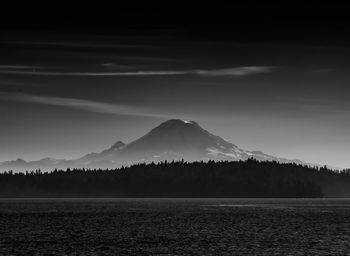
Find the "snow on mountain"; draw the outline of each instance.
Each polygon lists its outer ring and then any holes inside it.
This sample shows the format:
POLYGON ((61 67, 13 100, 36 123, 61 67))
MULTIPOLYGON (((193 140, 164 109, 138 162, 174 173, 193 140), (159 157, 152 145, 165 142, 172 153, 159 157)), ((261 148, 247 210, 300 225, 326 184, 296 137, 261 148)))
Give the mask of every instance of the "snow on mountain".
POLYGON ((20 171, 38 169, 47 170, 51 170, 55 168, 105 168, 115 168, 124 165, 128 165, 140 162, 157 162, 166 160, 170 161, 175 160, 195 161, 202 160, 206 161, 211 160, 228 160, 232 161, 245 160, 251 157, 260 160, 273 160, 283 162, 293 162, 302 163, 298 160, 294 160, 282 159, 265 154, 260 151, 246 151, 227 141, 218 136, 212 134, 201 127, 194 121, 186 121, 178 119, 172 119, 162 123, 140 138, 128 144, 119 141, 115 143, 109 148, 99 153, 91 153, 77 159, 69 160, 59 160, 50 158, 46 158, 36 161, 27 162, 21 159, 0 163, 0 170, 9 170, 20 171))

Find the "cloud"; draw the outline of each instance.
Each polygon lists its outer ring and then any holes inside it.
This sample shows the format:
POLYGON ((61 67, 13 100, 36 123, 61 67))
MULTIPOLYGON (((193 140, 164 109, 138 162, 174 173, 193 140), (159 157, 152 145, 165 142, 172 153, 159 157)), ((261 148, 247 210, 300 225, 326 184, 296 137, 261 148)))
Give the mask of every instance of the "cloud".
POLYGON ((109 114, 128 115, 138 116, 159 117, 165 117, 167 116, 156 113, 153 113, 153 111, 145 108, 141 108, 118 104, 109 103, 82 99, 57 97, 42 96, 20 93, 12 93, 0 92, 0 99, 7 100, 23 102, 35 103, 47 105, 58 106, 81 110, 90 112, 99 113, 109 114))
POLYGON ((183 70, 147 70, 124 72, 60 72, 52 71, 34 70, 30 71, 26 70, 0 70, 0 74, 28 75, 55 76, 164 76, 187 75, 210 76, 210 77, 227 76, 246 76, 255 74, 272 72, 273 67, 265 66, 247 66, 243 67, 238 67, 219 69, 211 69, 205 70, 206 69, 183 70))
POLYGON ((0 71, 1 69, 10 70, 28 70, 39 69, 44 68, 40 66, 24 65, 0 65, 0 71))
POLYGON ((151 56, 141 56, 123 55, 117 55, 113 57, 120 60, 136 61, 141 62, 178 62, 181 60, 174 58, 167 57, 161 56, 157 57, 151 56))
MULTIPOLYGON (((144 117, 149 117, 166 119, 175 118, 190 120, 194 117, 192 112, 180 112, 156 108, 142 107, 137 107, 128 105, 118 104, 89 100, 73 98, 43 96, 21 93, 1 92, 0 90, 0 100, 30 103, 62 107, 95 113, 115 115, 122 115, 144 117)), ((217 116, 213 116, 201 113, 196 113, 196 120, 216 120, 217 116)), ((11 120, 12 122, 17 120, 11 120)))
POLYGON ((72 48, 95 49, 117 49, 121 48, 144 49, 150 48, 151 49, 156 49, 161 48, 161 46, 149 44, 125 43, 112 43, 108 44, 100 42, 89 42, 85 41, 77 42, 73 42, 63 41, 59 42, 39 41, 1 41, 0 44, 3 45, 12 45, 41 47, 64 48, 72 48))
POLYGON ((108 69, 120 69, 131 68, 135 68, 135 66, 131 65, 120 64, 112 63, 103 63, 99 65, 101 66, 108 69))
POLYGON ((35 71, 37 70, 29 71, 23 71, 17 70, 19 71, 7 70, 0 70, 0 74, 4 74, 25 75, 48 76, 155 76, 174 75, 178 75, 189 74, 188 72, 184 71, 164 71, 160 70, 154 71, 141 71, 119 72, 67 72, 45 71, 35 71))
POLYGON ((139 65, 135 65, 119 64, 107 62, 108 63, 103 63, 98 65, 100 66, 107 70, 111 72, 115 72, 119 70, 119 71, 124 70, 133 70, 148 67, 145 65, 143 66, 139 65))
POLYGON ((247 66, 243 67, 237 67, 221 69, 207 70, 197 70, 193 73, 200 75, 209 76, 244 76, 256 74, 260 73, 264 73, 271 72, 273 68, 274 67, 264 66, 247 66))

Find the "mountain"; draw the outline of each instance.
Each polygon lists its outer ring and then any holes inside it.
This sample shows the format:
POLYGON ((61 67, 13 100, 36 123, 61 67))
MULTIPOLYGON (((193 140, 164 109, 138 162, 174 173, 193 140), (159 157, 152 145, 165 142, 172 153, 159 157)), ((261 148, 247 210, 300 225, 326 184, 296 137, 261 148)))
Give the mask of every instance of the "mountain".
POLYGON ((0 171, 9 170, 20 171, 40 169, 45 170, 72 168, 114 168, 141 162, 152 162, 179 160, 184 159, 185 161, 212 160, 227 160, 231 161, 244 160, 250 158, 254 158, 258 160, 266 160, 282 162, 289 162, 304 163, 298 160, 291 160, 280 158, 265 154, 260 151, 247 151, 205 130, 194 121, 187 121, 176 119, 172 119, 162 123, 140 138, 128 144, 119 141, 115 143, 109 148, 99 153, 91 153, 77 159, 69 160, 63 160, 50 158, 46 158, 36 161, 27 162, 22 159, 18 159, 14 161, 8 161, 0 163, 0 171))

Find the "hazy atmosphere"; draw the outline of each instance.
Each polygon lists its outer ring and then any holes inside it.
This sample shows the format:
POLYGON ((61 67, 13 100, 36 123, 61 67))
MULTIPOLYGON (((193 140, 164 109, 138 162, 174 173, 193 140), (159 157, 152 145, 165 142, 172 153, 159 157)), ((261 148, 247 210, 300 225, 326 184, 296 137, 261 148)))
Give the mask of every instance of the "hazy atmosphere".
POLYGON ((297 18, 292 14, 285 16, 271 6, 251 8, 242 4, 238 10, 247 11, 257 19, 238 23, 245 16, 238 11, 234 17, 230 16, 232 9, 226 10, 225 5, 204 5, 196 9, 191 7, 183 12, 182 19, 177 21, 173 19, 180 7, 171 10, 165 7, 155 8, 150 16, 144 11, 99 10, 94 13, 94 19, 88 19, 89 13, 79 18, 68 12, 66 19, 61 22, 48 14, 42 14, 47 23, 41 23, 39 18, 32 18, 28 24, 15 22, 2 28, 0 43, 0 161, 18 159, 33 160, 48 157, 72 159, 91 152, 97 152, 110 146, 116 141, 130 142, 166 120, 176 118, 195 121, 208 131, 248 150, 259 150, 272 155, 343 168, 349 167, 350 138, 349 133, 350 126, 349 77, 350 51, 339 20, 333 20, 322 12, 329 11, 333 13, 341 9, 322 6, 312 19, 307 15, 313 6, 306 6, 297 18), (216 15, 214 21, 202 19, 209 16, 211 8, 222 12, 222 16, 216 15), (195 10, 199 13, 195 17, 190 14, 195 10), (239 26, 231 27, 236 20, 239 26), (255 21, 264 16, 261 23, 255 21), (129 24, 121 22, 127 19, 129 24))
POLYGON ((315 43, 289 45, 267 42, 257 44, 253 42, 232 43, 222 40, 203 41, 199 38, 186 38, 160 35, 140 37, 127 35, 119 36, 97 36, 91 39, 86 35, 50 34, 44 37, 38 32, 19 36, 9 33, 1 39, 0 88, 1 123, 0 130, 0 161, 21 158, 31 160, 46 157, 71 158, 106 148, 118 140, 130 142, 166 119, 177 118, 196 121, 208 130, 244 148, 252 150, 258 149, 273 155, 340 167, 349 167, 350 138, 349 67, 350 48, 345 47, 320 46, 315 43))

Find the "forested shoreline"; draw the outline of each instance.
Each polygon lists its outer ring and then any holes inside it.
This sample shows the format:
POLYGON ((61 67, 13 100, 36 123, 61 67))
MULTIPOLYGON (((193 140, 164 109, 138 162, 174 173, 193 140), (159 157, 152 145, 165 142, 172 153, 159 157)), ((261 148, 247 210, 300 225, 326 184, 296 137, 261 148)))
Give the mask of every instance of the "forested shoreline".
POLYGON ((301 198, 336 197, 350 197, 350 171, 335 172, 324 167, 320 168, 290 163, 281 163, 270 161, 263 162, 252 159, 244 161, 196 162, 190 163, 182 161, 176 162, 166 162, 146 164, 138 164, 127 167, 106 170, 98 169, 91 170, 81 169, 54 170, 50 172, 43 172, 39 170, 17 173, 10 171, 0 174, 0 197, 115 197, 162 198, 166 197, 173 198, 301 198))

